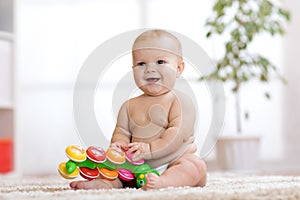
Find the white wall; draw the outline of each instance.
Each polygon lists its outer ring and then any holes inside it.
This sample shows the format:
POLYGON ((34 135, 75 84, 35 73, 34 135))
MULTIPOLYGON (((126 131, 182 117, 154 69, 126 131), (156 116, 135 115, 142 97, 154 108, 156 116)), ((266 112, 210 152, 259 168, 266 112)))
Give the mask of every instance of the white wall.
POLYGON ((300 74, 300 64, 299 60, 300 44, 299 36, 300 30, 300 15, 299 10, 300 6, 300 2, 296 0, 290 0, 285 2, 288 8, 292 13, 292 20, 290 24, 288 24, 288 31, 286 36, 284 39, 283 53, 285 66, 284 71, 286 78, 287 76, 288 84, 284 89, 284 98, 283 105, 284 109, 283 116, 283 132, 284 152, 286 160, 288 167, 299 170, 300 162, 299 153, 300 155, 300 144, 299 146, 300 137, 300 86, 299 88, 300 82, 299 76, 300 74))
MULTIPOLYGON (((67 145, 74 143, 79 144, 80 140, 77 134, 73 118, 73 87, 78 72, 85 59, 96 47, 109 38, 122 32, 138 28, 147 27, 163 28, 173 30, 186 35, 198 43, 213 57, 218 53, 215 42, 205 39, 204 19, 208 16, 211 3, 194 0, 183 1, 179 0, 125 0, 54 1, 48 0, 41 1, 27 0, 16 0, 15 8, 16 22, 15 26, 16 34, 16 119, 18 170, 24 174, 32 174, 55 173, 58 163, 67 159, 63 151, 67 145), (168 8, 171 4, 173 9, 163 9, 168 8)), ((255 132, 259 129, 263 134, 262 159, 281 161, 285 160, 286 154, 292 153, 297 146, 295 141, 300 138, 293 132, 292 127, 298 128, 297 118, 292 119, 293 127, 286 116, 294 115, 295 102, 299 95, 295 98, 294 93, 298 88, 291 88, 299 84, 293 68, 285 68, 299 62, 295 55, 288 53, 283 54, 281 50, 289 49, 299 31, 294 24, 289 31, 294 31, 292 37, 286 40, 282 48, 281 39, 275 38, 261 38, 258 42, 266 42, 263 47, 258 47, 275 61, 288 76, 294 84, 288 86, 290 92, 284 89, 282 85, 275 81, 269 86, 263 86, 258 83, 246 85, 243 96, 244 108, 250 110, 250 121, 244 123, 245 129, 255 132), (263 99, 264 88, 272 92, 273 97, 271 103, 263 99), (283 91, 289 93, 283 99, 283 91), (288 101, 287 110, 283 110, 288 101), (289 136, 284 133, 288 129, 289 136), (282 55, 286 55, 284 62, 282 55), (287 144, 293 144, 290 148, 287 144)), ((102 111, 96 115, 109 135, 114 125, 114 120, 111 116, 111 96, 103 95, 102 105, 98 104, 95 109, 102 111)), ((209 102, 209 94, 203 90, 200 83, 195 83, 195 90, 201 90, 203 96, 199 96, 201 111, 200 117, 201 132, 207 131, 210 122, 211 112, 209 102)), ((227 94, 228 106, 224 128, 224 132, 230 132, 235 128, 232 121, 233 113, 231 105, 232 96, 227 94)), ((125 65, 130 68, 129 59, 124 57, 114 63, 116 66, 125 65)), ((108 95, 111 90, 111 85, 106 88, 108 95)), ((290 4, 297 4, 295 0, 290 4)), ((300 52, 292 49, 291 52, 300 52)), ((214 158, 212 153, 210 159, 214 158)))

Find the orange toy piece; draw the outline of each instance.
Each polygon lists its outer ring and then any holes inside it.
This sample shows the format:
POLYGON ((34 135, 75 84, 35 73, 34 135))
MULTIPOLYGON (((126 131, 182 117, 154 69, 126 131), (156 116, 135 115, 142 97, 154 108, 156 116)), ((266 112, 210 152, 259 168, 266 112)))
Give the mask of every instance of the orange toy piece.
POLYGON ((124 152, 120 151, 118 151, 112 148, 108 148, 106 152, 107 157, 109 161, 113 163, 118 165, 123 164, 126 160, 126 156, 124 152))
POLYGON ((118 171, 116 170, 110 170, 105 168, 101 168, 99 169, 100 175, 101 177, 108 180, 113 180, 117 178, 118 176, 118 171))

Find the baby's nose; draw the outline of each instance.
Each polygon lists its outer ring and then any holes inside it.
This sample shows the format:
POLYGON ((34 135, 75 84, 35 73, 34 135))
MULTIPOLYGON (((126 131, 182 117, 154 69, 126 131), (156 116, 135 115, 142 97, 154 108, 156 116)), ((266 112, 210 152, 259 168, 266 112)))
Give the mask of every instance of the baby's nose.
POLYGON ((149 63, 148 65, 147 63, 146 71, 147 73, 151 72, 155 72, 156 70, 156 63, 149 63))

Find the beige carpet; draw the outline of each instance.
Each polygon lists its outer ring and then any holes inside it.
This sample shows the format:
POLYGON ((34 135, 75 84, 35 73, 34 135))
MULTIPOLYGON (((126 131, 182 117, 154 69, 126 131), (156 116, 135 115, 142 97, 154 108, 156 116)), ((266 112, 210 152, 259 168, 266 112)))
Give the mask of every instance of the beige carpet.
POLYGON ((170 188, 153 191, 145 191, 133 189, 96 190, 87 191, 83 190, 72 191, 68 186, 69 181, 65 180, 58 176, 35 177, 19 178, 14 178, 6 176, 0 176, 0 200, 5 199, 12 199, 16 200, 27 199, 53 199, 84 200, 88 199, 97 200, 103 199, 108 200, 128 200, 126 199, 140 200, 153 199, 166 200, 170 199, 175 200, 189 199, 194 200, 203 199, 207 200, 232 199, 260 199, 268 199, 272 200, 281 199, 300 199, 300 176, 257 176, 234 174, 210 173, 208 177, 208 182, 206 187, 202 188, 191 188, 187 187, 181 188, 170 188))

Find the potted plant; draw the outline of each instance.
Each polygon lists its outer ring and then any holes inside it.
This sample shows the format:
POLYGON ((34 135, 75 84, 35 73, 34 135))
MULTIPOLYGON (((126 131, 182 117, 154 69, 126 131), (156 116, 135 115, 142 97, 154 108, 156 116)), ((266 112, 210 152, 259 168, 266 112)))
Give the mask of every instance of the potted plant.
MULTIPOLYGON (((273 73, 284 82, 284 78, 278 72, 276 66, 269 61, 266 57, 257 53, 254 54, 249 51, 249 47, 254 40, 254 38, 262 33, 267 33, 273 36, 279 34, 284 35, 284 23, 290 20, 290 15, 288 11, 275 4, 274 1, 266 0, 216 0, 213 6, 213 10, 212 14, 207 20, 205 25, 208 29, 206 37, 210 38, 214 35, 222 36, 225 40, 224 44, 225 50, 220 59, 216 61, 216 68, 213 72, 206 76, 201 77, 201 80, 219 80, 225 83, 229 82, 233 83, 232 91, 235 97, 236 127, 236 137, 219 137, 217 145, 217 158, 221 168, 232 169, 254 169, 258 163, 259 147, 255 146, 259 143, 259 137, 243 136, 241 122, 241 118, 240 92, 242 85, 251 80, 256 79, 264 83, 268 83, 273 73), (244 155, 244 153, 249 153, 252 155, 244 155), (231 157, 236 155, 237 158, 231 157)), ((270 95, 267 91, 265 94, 266 98, 270 99, 270 95)))

